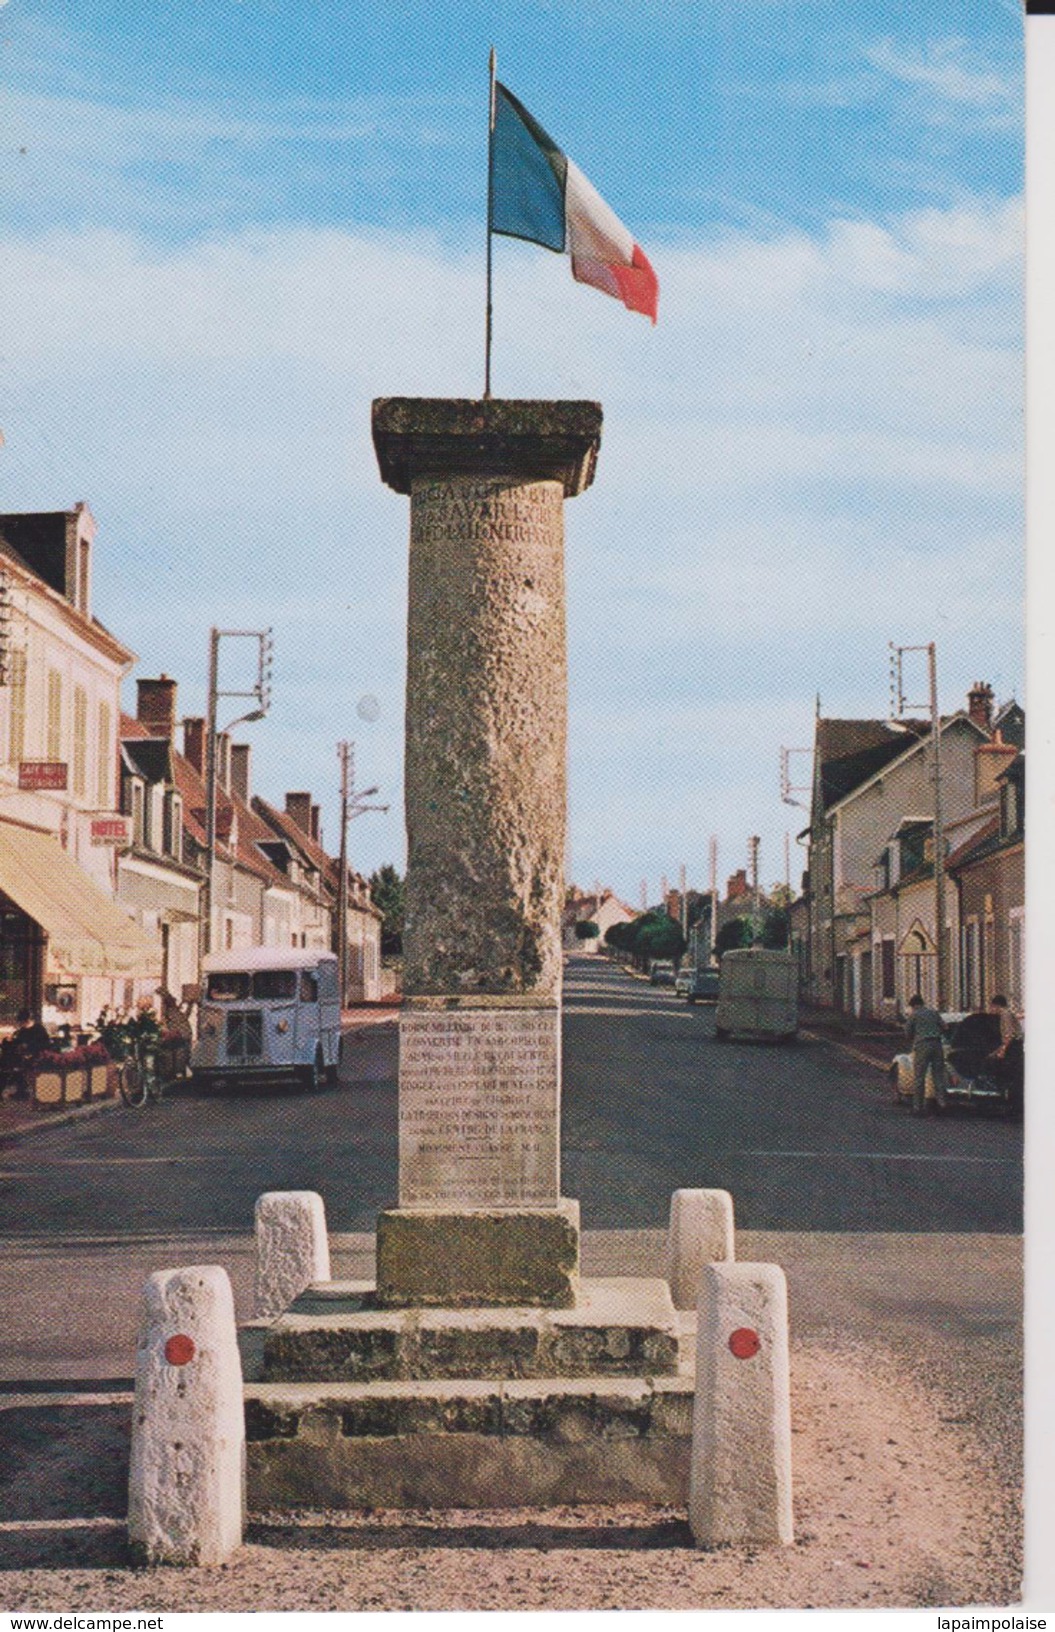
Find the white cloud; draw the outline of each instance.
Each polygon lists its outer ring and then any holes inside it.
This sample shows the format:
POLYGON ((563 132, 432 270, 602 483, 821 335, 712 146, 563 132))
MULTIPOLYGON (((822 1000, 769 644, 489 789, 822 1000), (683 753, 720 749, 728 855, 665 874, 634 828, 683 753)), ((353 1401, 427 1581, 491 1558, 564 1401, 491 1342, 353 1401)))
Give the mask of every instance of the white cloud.
POLYGON ((973 61, 964 41, 954 38, 946 38, 916 49, 900 47, 891 38, 877 41, 865 50, 865 57, 872 65, 894 78, 948 100, 978 109, 1001 109, 1020 99, 1020 77, 999 72, 973 61))
MULTIPOLYGON (((977 201, 882 222, 835 220, 824 233, 728 234, 691 248, 649 245, 663 285, 658 330, 572 281, 562 258, 497 244, 495 390, 507 395, 600 397, 607 416, 596 486, 567 510, 573 708, 572 803, 577 871, 635 893, 639 873, 671 869, 696 832, 762 831, 772 860, 789 816, 775 794, 778 746, 808 737, 816 689, 832 709, 882 709, 887 639, 938 639, 947 702, 983 672, 1008 691, 1020 673, 1021 215, 1018 203, 977 201)), ((215 620, 276 625, 275 711, 253 734, 261 791, 332 781, 336 738, 358 735, 364 776, 381 781, 393 815, 358 825, 359 860, 369 865, 398 854, 406 504, 380 486, 369 437, 369 401, 378 394, 476 395, 482 383, 483 282, 480 247, 454 253, 428 237, 290 230, 237 234, 163 253, 123 234, 61 232, 0 242, 0 275, 8 309, 0 382, 5 389, 4 508, 51 508, 87 496, 98 517, 97 612, 142 654, 145 673, 164 667, 180 676, 184 711, 200 706, 207 626, 215 620), (376 727, 354 720, 355 700, 369 690, 383 702, 376 727)))

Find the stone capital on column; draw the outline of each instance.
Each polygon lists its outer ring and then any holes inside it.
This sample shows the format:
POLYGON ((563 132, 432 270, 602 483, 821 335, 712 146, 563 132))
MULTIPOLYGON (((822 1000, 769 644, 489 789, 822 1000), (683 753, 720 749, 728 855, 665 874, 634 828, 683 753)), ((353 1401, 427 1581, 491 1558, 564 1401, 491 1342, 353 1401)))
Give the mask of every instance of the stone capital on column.
POLYGON ((593 481, 603 419, 601 404, 589 401, 562 401, 400 398, 378 398, 373 405, 373 437, 382 479, 396 491, 408 495, 416 478, 448 478, 458 475, 507 476, 523 482, 560 481, 566 498, 582 493, 593 481))

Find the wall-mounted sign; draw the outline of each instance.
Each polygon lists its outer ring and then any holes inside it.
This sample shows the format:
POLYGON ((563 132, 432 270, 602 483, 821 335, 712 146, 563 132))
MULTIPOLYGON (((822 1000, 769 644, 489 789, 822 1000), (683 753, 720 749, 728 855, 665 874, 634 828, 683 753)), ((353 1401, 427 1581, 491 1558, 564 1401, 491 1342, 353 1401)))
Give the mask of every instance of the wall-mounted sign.
POLYGON ((30 761, 19 761, 19 789, 26 791, 66 791, 68 784, 68 768, 66 762, 30 761))
POLYGON ((90 839, 93 846, 110 845, 126 847, 132 843, 131 820, 130 816, 109 814, 105 816, 92 817, 90 824, 90 839))

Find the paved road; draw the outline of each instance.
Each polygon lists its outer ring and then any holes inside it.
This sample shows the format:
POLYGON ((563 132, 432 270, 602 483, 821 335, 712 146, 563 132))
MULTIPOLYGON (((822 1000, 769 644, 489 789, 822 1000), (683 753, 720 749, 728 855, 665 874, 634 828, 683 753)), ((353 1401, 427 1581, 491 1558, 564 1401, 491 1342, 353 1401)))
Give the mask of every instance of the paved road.
MULTIPOLYGON (((918 1123, 887 1100, 880 1073, 826 1043, 781 1049, 714 1042, 713 1013, 602 965, 580 960, 569 968, 565 1014, 564 1190, 582 1202, 585 1266, 593 1272, 657 1272, 670 1192, 687 1184, 731 1189, 740 1231, 784 1233, 779 1252, 768 1235, 761 1250, 804 1273, 796 1304, 818 1328, 846 1319, 849 1299, 862 1319, 902 1322, 908 1335, 926 1323, 977 1337, 1013 1322, 1019 1299, 1020 1125, 962 1115, 918 1123)), ((114 1108, 0 1150, 0 1379, 127 1377, 140 1287, 149 1270, 186 1262, 222 1261, 232 1274, 241 1314, 250 1313, 254 1198, 265 1188, 311 1188, 324 1194, 339 1273, 368 1275, 375 1215, 396 1193, 395 1028, 375 1027, 349 1039, 339 1089, 315 1095, 176 1096, 155 1108, 114 1108)))
MULTIPOLYGON (((680 1186, 719 1186, 733 1191, 741 1227, 762 1230, 949 1231, 1017 1232, 1021 1217, 1021 1125, 963 1112, 920 1122, 889 1102, 879 1072, 826 1043, 782 1047, 715 1042, 711 1007, 688 1004, 619 970, 584 959, 570 965, 565 1004, 564 1191, 582 1202, 584 1224, 596 1229, 663 1225, 671 1191, 680 1186)), ((0 1236, 43 1241, 242 1232, 251 1227, 254 1200, 263 1189, 308 1188, 322 1191, 333 1230, 372 1230, 378 1209, 393 1202, 396 1191, 396 1046, 394 1028, 372 1028, 348 1039, 339 1089, 305 1097, 287 1091, 212 1097, 181 1093, 157 1107, 117 1108, 0 1149, 0 1236)))
POLYGON ((663 1223, 671 1190, 684 1186, 727 1188, 734 1194, 739 1225, 757 1230, 1018 1232, 1022 1213, 1022 1126, 962 1110, 921 1121, 889 1101, 882 1073, 833 1044, 805 1042, 785 1046, 715 1041, 712 1005, 688 1005, 668 988, 653 988, 618 969, 582 958, 570 966, 566 992, 564 1035, 565 1105, 563 1151, 565 1192, 582 1199, 584 1219, 598 1229, 663 1223))

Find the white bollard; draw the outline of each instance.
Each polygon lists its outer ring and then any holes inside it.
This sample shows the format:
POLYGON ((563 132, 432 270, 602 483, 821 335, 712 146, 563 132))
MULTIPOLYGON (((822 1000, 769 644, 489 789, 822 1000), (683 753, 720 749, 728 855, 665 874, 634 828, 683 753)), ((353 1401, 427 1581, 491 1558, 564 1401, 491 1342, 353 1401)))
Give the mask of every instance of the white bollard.
POLYGON ((221 1565, 242 1542, 245 1510, 245 1443, 243 1386, 232 1292, 227 1273, 219 1266, 196 1266, 151 1274, 144 1287, 142 1321, 137 1353, 129 1486, 128 1537, 133 1554, 152 1564, 221 1565))
POLYGON ((679 1189, 672 1194, 667 1239, 667 1264, 666 1275, 676 1309, 696 1309, 702 1272, 706 1263, 735 1260, 735 1241, 733 1203, 730 1193, 723 1190, 695 1189, 679 1189))
POLYGON ((314 1192, 289 1191, 263 1193, 255 1203, 256 1275, 255 1282, 255 1313, 257 1318, 278 1315, 310 1284, 331 1279, 329 1247, 324 1206, 321 1196, 314 1192))
POLYGON ((779 1267, 771 1264, 721 1263, 704 1267, 699 1301, 696 1380, 691 1457, 689 1520, 697 1545, 791 1543, 793 1538, 789 1356, 786 1278, 779 1267))

